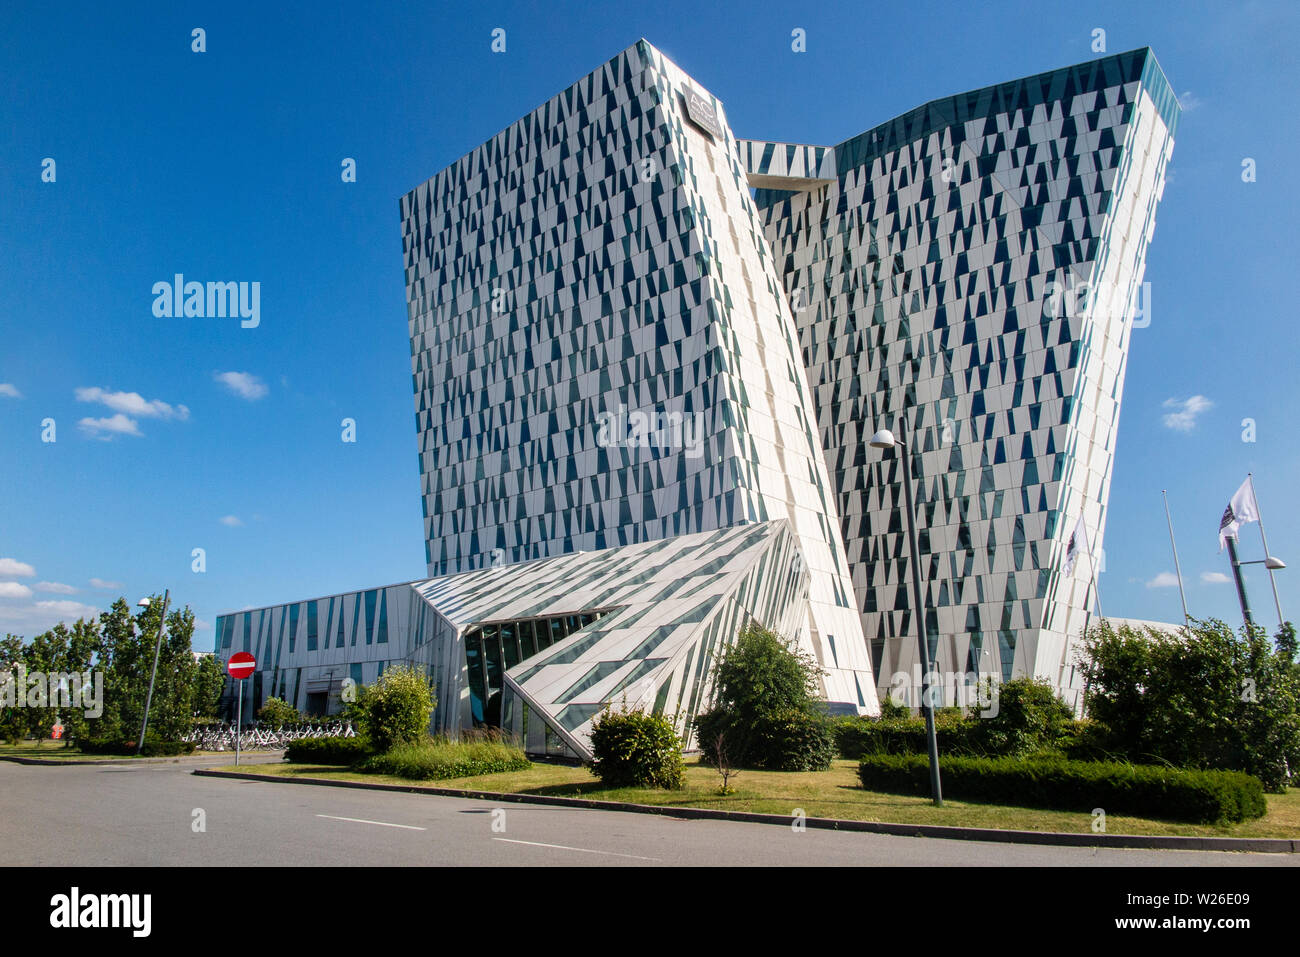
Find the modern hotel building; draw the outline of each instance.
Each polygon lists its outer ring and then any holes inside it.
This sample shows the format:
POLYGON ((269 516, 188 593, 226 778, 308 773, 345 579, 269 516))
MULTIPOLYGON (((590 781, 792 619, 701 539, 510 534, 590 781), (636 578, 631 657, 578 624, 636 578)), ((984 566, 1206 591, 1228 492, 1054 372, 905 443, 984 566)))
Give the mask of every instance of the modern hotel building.
POLYGON ((516 730, 533 751, 586 755, 589 721, 611 701, 674 715, 684 736, 712 693, 712 666, 747 620, 779 631, 816 658, 833 711, 868 713, 917 655, 897 451, 882 459, 865 438, 902 418, 913 456, 927 635, 941 669, 984 675, 1036 674, 1071 692, 1070 650, 1088 615, 1088 563, 1063 577, 1060 557, 1078 516, 1099 547, 1132 317, 1179 108, 1150 50, 1140 50, 928 104, 834 147, 735 139, 720 101, 641 40, 400 199, 428 579, 219 617, 216 651, 253 650, 260 662, 247 707, 274 693, 312 711, 332 708, 344 680, 369 684, 388 663, 408 660, 427 668, 437 687, 440 730, 490 723, 516 730))

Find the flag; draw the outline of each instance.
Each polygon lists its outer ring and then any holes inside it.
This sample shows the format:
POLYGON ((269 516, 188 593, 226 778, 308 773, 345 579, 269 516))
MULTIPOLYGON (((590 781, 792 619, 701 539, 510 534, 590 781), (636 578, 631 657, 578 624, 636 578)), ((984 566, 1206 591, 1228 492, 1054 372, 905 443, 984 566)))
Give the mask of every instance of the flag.
POLYGON ((1248 477, 1233 496, 1222 517, 1219 532, 1220 552, 1224 548, 1228 537, 1236 538, 1238 529, 1241 524, 1259 521, 1259 511, 1256 503, 1250 478, 1248 477))
POLYGON ((1081 513, 1067 544, 1063 567, 1063 576, 1070 576, 1073 570, 1080 550, 1087 551, 1088 547, 1083 515, 1081 513))

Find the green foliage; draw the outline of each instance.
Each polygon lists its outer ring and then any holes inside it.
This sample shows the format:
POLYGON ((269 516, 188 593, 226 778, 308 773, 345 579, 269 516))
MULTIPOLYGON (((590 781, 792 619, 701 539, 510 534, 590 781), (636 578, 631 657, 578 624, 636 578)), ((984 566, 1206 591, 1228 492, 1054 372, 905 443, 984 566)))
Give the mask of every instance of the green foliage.
MULTIPOLYGON (((121 740, 108 738, 92 737, 81 739, 78 743, 80 750, 85 754, 130 756, 136 754, 137 739, 121 740)), ((197 743, 171 740, 165 740, 149 731, 146 735, 144 746, 139 753, 147 757, 184 755, 193 753, 197 747, 197 743)))
MULTIPOLYGON (((1257 778, 1240 772, 1184 770, 1161 766, 1067 760, 1059 756, 1032 759, 951 757, 941 762, 944 795, 961 800, 1047 808, 1089 814, 1097 807, 1109 814, 1122 814, 1201 823, 1234 823, 1262 816, 1267 809, 1262 786, 1257 778)), ((877 755, 862 758, 858 774, 865 789, 926 796, 930 791, 928 760, 924 755, 877 755)))
POLYGON ((713 707, 695 717, 696 740, 706 763, 719 766, 718 741, 723 740, 729 761, 744 767, 792 771, 827 769, 834 754, 834 734, 817 692, 820 670, 809 657, 800 653, 771 632, 752 624, 742 632, 715 669, 715 701, 713 707))
MULTIPOLYGON (((832 726, 836 750, 842 758, 856 759, 869 754, 928 754, 928 747, 925 723, 922 718, 906 717, 875 718, 859 716, 838 718, 832 726)), ((969 739, 971 723, 979 719, 961 717, 945 709, 936 711, 935 719, 937 744, 941 755, 972 753, 969 739)))
POLYGON ((1285 788, 1289 767, 1300 767, 1300 674, 1285 652, 1279 653, 1261 630, 1238 634, 1221 621, 1198 621, 1175 637, 1153 629, 1138 630, 1123 625, 1117 632, 1104 622, 1089 632, 1081 661, 1085 677, 1087 713, 1098 723, 1092 746, 1129 760, 1160 760, 1182 767, 1237 770, 1256 775, 1270 791, 1285 788))
POLYGON ((427 676, 423 671, 411 665, 403 664, 387 668, 373 685, 365 687, 358 697, 361 731, 372 743, 377 751, 384 752, 400 743, 420 743, 427 737, 430 718, 435 706, 435 697, 427 676))
POLYGON ((374 753, 368 741, 361 737, 328 736, 315 738, 300 738, 292 741, 286 746, 285 759, 292 763, 350 766, 370 756, 374 753))
POLYGON ((520 749, 505 740, 494 737, 473 738, 465 741, 452 741, 441 738, 427 737, 422 741, 398 743, 385 753, 373 755, 359 764, 357 769, 366 773, 393 775, 414 780, 436 780, 467 777, 494 773, 527 770, 532 764, 520 749))
POLYGON ((640 711, 606 709, 592 722, 590 739, 593 756, 587 767, 606 784, 615 787, 647 787, 673 790, 683 788, 685 770, 680 741, 673 724, 668 718, 640 711))
POLYGON ((298 710, 280 698, 270 697, 265 702, 261 709, 257 713, 257 721, 272 726, 282 726, 301 722, 302 716, 298 710))
POLYGON ((1292 622, 1286 621, 1280 627, 1274 638, 1275 649, 1288 661, 1294 661, 1298 649, 1296 628, 1292 622))
POLYGON ((221 664, 215 655, 205 655, 199 660, 194 679, 194 709, 197 717, 218 719, 220 702, 225 686, 226 676, 221 664))
MULTIPOLYGON (((1073 713, 1046 681, 1021 677, 984 689, 981 696, 986 703, 996 701, 998 707, 967 713, 958 708, 935 709, 936 738, 940 755, 999 756, 1027 756, 1033 754, 1064 751, 1068 745, 1076 743, 1077 731, 1073 713)), ((924 720, 918 717, 885 717, 882 706, 882 718, 852 717, 838 719, 834 726, 836 746, 841 757, 857 758, 867 754, 926 754, 928 746, 924 720)))

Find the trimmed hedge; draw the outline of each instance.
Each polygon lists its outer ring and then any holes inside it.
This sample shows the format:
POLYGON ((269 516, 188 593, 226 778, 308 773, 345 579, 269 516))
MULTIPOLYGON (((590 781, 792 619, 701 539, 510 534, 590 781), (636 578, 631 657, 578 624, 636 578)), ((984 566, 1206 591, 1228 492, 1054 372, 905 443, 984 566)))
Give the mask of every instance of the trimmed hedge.
POLYGON ((356 770, 366 773, 391 775, 414 780, 433 780, 459 778, 495 773, 528 770, 532 764, 519 748, 498 740, 474 740, 463 742, 452 742, 442 739, 427 739, 423 742, 396 744, 385 753, 372 755, 357 765, 356 770))
MULTIPOLYGON (((872 754, 928 754, 928 748, 924 718, 900 717, 883 718, 855 717, 843 717, 835 720, 832 726, 837 750, 841 757, 855 759, 872 754)), ((971 738, 971 721, 980 719, 964 720, 938 709, 935 716, 937 744, 941 754, 972 755, 971 738)))
MULTIPOLYGON (((1186 770, 1158 766, 1072 760, 1056 757, 1030 759, 949 757, 940 762, 944 793, 956 799, 1090 813, 1096 807, 1110 814, 1124 814, 1197 823, 1235 823, 1262 816, 1267 810, 1261 781, 1242 772, 1186 770)), ((859 777, 865 789, 927 796, 930 792, 928 757, 921 755, 877 755, 864 756, 859 765, 859 777)))
POLYGON ((369 744, 364 738, 356 737, 329 736, 313 738, 302 738, 291 741, 287 746, 285 752, 285 759, 293 763, 332 765, 352 765, 373 754, 369 744))

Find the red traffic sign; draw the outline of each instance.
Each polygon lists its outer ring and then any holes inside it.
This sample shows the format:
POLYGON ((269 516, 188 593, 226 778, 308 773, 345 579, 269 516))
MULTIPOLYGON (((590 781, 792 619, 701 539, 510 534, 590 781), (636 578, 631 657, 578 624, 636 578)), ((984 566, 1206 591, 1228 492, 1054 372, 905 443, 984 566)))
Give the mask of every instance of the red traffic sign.
POLYGON ((229 660, 227 666, 228 673, 234 678, 242 680, 250 676, 256 668, 256 660, 252 654, 245 652, 240 652, 233 655, 229 660))

